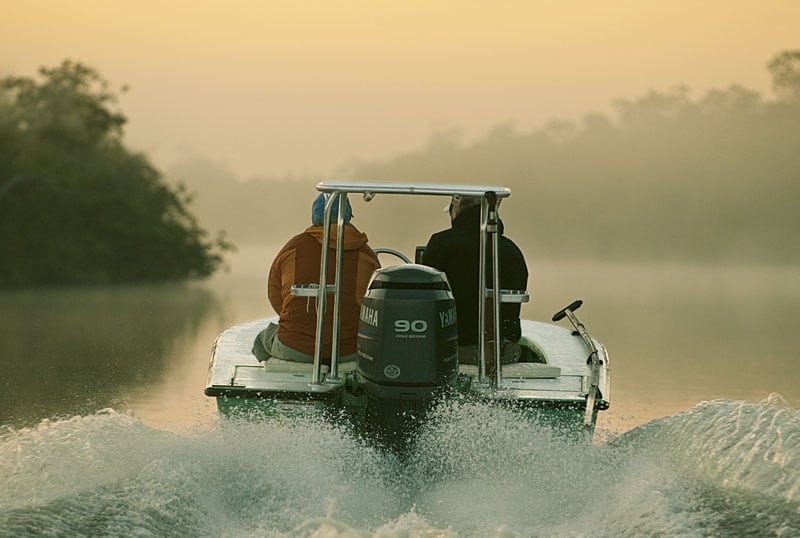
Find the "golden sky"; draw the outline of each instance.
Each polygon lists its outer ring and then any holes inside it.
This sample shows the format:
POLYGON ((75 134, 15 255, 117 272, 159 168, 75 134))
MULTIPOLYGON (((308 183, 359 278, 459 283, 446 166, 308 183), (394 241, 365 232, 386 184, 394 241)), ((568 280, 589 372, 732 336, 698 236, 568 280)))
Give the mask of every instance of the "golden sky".
POLYGON ((609 112, 612 99, 637 97, 652 89, 664 90, 685 82, 698 96, 708 89, 738 83, 769 95, 768 60, 780 50, 800 48, 800 0, 440 0, 365 1, 315 0, 135 1, 113 0, 0 0, 0 75, 32 75, 41 65, 55 66, 68 57, 92 65, 115 86, 131 86, 119 103, 129 119, 126 140, 131 147, 144 151, 163 169, 182 159, 201 156, 225 163, 241 176, 312 172, 324 177, 349 158, 380 158, 423 145, 436 129, 462 128, 468 138, 480 136, 499 123, 513 123, 521 129, 537 127, 554 118, 578 120, 591 111, 609 112))

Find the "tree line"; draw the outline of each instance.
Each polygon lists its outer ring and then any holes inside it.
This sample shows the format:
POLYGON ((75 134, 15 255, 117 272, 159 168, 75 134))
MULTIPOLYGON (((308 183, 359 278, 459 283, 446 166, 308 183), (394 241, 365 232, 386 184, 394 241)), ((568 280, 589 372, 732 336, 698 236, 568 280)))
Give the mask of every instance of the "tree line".
POLYGON ((737 84, 693 97, 689 87, 682 86, 612 103, 614 115, 592 113, 577 122, 557 121, 525 132, 508 125, 500 125, 480 139, 466 143, 458 131, 437 133, 426 147, 379 162, 360 163, 347 171, 352 179, 447 181, 508 185, 514 194, 504 211, 510 236, 524 238, 531 250, 544 257, 631 260, 639 259, 785 263, 800 262, 797 233, 800 228, 800 82, 800 51, 783 51, 766 64, 775 88, 772 99, 737 84))
MULTIPOLYGON (((580 122, 557 121, 526 131, 503 124, 470 142, 459 131, 437 132, 423 147, 383 160, 349 162, 325 179, 384 181, 420 181, 506 185, 514 194, 502 211, 509 232, 532 257, 674 260, 791 263, 800 261, 795 235, 800 223, 796 203, 800 198, 800 51, 783 51, 767 63, 775 94, 770 98, 737 84, 696 96, 685 85, 613 102, 613 114, 588 113, 580 122)), ((228 231, 237 244, 278 244, 308 222, 308 212, 297 212, 298 205, 309 208, 318 178, 255 179, 242 183, 230 173, 207 162, 185 163, 162 175, 145 156, 128 150, 121 141, 126 117, 115 108, 117 95, 94 69, 67 60, 56 68, 41 68, 38 78, 6 77, 0 83, 0 287, 102 283, 130 283, 205 277, 219 269, 231 244, 221 232, 213 237, 198 222, 228 231)), ((394 210, 391 201, 382 215, 396 214, 404 219, 403 235, 423 245, 432 231, 429 215, 417 215, 406 203, 394 210)), ((372 236, 391 237, 398 222, 359 218, 358 225, 372 236)))
POLYGON ((191 198, 185 188, 167 183, 145 156, 128 150, 121 141, 126 117, 115 108, 117 96, 96 70, 76 62, 66 61, 54 68, 40 68, 39 78, 10 76, 0 80, 0 235, 3 253, 0 257, 0 287, 148 282, 206 277, 218 269, 231 245, 221 233, 212 239, 189 209, 191 198))

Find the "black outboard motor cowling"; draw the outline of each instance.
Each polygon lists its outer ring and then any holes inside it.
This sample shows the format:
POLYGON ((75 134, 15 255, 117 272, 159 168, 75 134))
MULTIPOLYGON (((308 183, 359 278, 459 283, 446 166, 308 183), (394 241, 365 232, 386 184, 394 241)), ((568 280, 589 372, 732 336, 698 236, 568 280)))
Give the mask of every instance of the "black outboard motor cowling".
POLYGON ((370 424, 377 425, 385 439, 394 444, 398 437, 405 437, 412 433, 424 416, 432 401, 453 385, 457 374, 457 346, 458 340, 455 303, 446 276, 440 271, 423 265, 407 264, 381 269, 376 272, 361 305, 357 350, 357 366, 360 384, 368 397, 367 418, 370 424))

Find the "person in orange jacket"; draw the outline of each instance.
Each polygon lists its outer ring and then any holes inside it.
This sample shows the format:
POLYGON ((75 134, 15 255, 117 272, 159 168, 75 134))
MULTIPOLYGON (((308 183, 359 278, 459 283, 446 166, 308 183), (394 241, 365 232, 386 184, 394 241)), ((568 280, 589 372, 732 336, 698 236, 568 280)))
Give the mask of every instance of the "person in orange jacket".
MULTIPOLYGON (((325 195, 321 193, 312 203, 312 226, 289 240, 278 253, 272 264, 268 279, 268 300, 279 317, 279 323, 270 325, 257 336, 253 351, 259 361, 275 359, 309 363, 313 362, 317 321, 316 297, 298 297, 291 295, 292 284, 319 284, 325 195)), ((342 268, 339 351, 340 363, 355 360, 360 304, 373 273, 380 265, 377 255, 368 245, 368 236, 351 224, 352 212, 349 202, 345 203, 344 214, 343 264, 342 268)), ((321 354, 324 363, 330 364, 332 339, 333 311, 332 301, 326 301, 321 354)), ((334 225, 330 228, 327 283, 335 283, 335 263, 338 227, 334 225)), ((332 222, 336 223, 339 202, 332 207, 332 222)))

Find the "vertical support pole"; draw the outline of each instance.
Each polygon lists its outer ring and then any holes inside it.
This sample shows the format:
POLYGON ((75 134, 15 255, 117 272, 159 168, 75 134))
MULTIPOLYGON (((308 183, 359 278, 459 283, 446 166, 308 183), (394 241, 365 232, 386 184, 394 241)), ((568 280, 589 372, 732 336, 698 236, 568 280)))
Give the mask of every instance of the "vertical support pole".
POLYGON ((334 380, 338 380, 338 366, 340 339, 340 330, 342 278, 344 245, 345 227, 344 216, 348 201, 346 192, 340 192, 335 195, 338 201, 337 236, 334 294, 333 327, 333 331, 331 357, 331 367, 329 379, 334 380))
POLYGON ((500 308, 500 272, 499 249, 499 231, 497 211, 497 202, 496 193, 488 190, 485 194, 488 203, 487 230, 487 234, 491 238, 492 248, 492 299, 494 326, 495 387, 500 389, 502 376, 501 371, 500 308))
POLYGON ((311 383, 315 385, 320 384, 321 376, 321 367, 322 341, 324 325, 324 317, 326 306, 327 288, 328 243, 330 238, 331 210, 334 200, 338 199, 336 195, 325 194, 325 204, 323 222, 323 233, 320 266, 320 273, 319 286, 317 291, 315 348, 314 355, 314 363, 311 383))
POLYGON ((479 382, 485 382, 486 374, 485 337, 486 315, 486 295, 485 291, 486 273, 485 269, 486 263, 487 229, 488 208, 486 199, 482 197, 481 202, 480 230, 479 235, 479 249, 478 292, 478 324, 479 336, 478 340, 479 350, 479 382))

